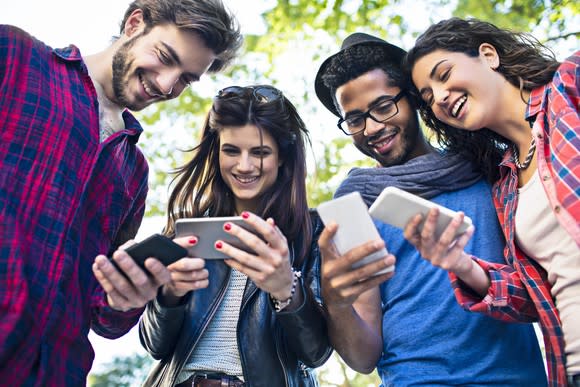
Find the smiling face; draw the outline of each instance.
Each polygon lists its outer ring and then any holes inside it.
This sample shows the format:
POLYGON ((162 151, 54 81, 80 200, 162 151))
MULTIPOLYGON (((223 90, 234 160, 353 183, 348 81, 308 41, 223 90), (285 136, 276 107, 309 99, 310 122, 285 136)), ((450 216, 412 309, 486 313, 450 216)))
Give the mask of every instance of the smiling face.
POLYGON ((499 65, 499 58, 492 46, 484 44, 480 47, 479 56, 471 57, 461 52, 454 52, 438 49, 422 57, 415 62, 412 71, 413 81, 420 93, 421 97, 431 108, 436 117, 441 121, 455 127, 470 130, 478 130, 482 128, 492 128, 497 127, 497 121, 509 102, 505 102, 504 93, 505 87, 510 87, 505 78, 495 70, 499 65))
POLYGON ((216 57, 212 50, 208 49, 200 38, 193 32, 178 28, 174 25, 162 25, 151 28, 147 33, 143 33, 144 25, 142 21, 134 30, 128 30, 131 35, 117 50, 113 56, 112 71, 112 83, 113 95, 111 100, 120 106, 136 111, 141 110, 152 103, 177 97, 190 83, 198 81, 202 74, 206 72, 216 57))
MULTIPOLYGON (((358 149, 375 159, 383 166, 388 166, 401 164, 410 159, 426 153, 427 149, 419 124, 416 112, 409 103, 405 96, 397 103, 398 113, 385 122, 379 123, 367 117, 365 130, 353 136, 353 140, 358 149)), ((363 113, 386 98, 393 98, 401 91, 399 87, 390 86, 388 75, 381 69, 374 69, 340 86, 336 91, 336 97, 342 116, 346 118, 350 116, 363 113)))
POLYGON ((259 129, 254 125, 249 124, 242 127, 225 127, 219 131, 219 141, 220 145, 219 156, 220 173, 223 180, 233 193, 238 213, 245 210, 255 211, 262 195, 273 186, 278 176, 278 169, 281 164, 278 147, 272 136, 266 131, 262 130, 262 143, 260 139, 259 129))

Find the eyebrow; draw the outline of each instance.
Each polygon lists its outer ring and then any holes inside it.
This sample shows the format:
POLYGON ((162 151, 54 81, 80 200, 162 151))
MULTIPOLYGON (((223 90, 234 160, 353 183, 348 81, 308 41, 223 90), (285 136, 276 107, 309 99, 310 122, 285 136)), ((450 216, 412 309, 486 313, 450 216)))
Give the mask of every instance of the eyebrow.
MULTIPOLYGON (((433 67, 429 75, 429 79, 433 79, 438 68, 441 64, 447 61, 447 59, 442 59, 442 60, 436 63, 433 67)), ((430 88, 423 88, 419 90, 419 94, 422 94, 430 88)))
MULTIPOLYGON (((381 95, 367 105, 367 109, 371 109, 373 108, 380 103, 386 100, 393 99, 394 99, 395 95, 381 95)), ((347 112, 345 115, 345 118, 349 118, 348 117, 353 115, 362 114, 363 112, 362 110, 358 109, 347 112)))
MULTIPOLYGON (((164 42, 161 42, 161 45, 166 49, 173 60, 176 64, 181 66, 183 64, 182 63, 179 56, 172 46, 164 42)), ((187 73, 186 72, 187 76, 194 78, 196 80, 198 80, 202 77, 198 74, 194 73, 187 73)))

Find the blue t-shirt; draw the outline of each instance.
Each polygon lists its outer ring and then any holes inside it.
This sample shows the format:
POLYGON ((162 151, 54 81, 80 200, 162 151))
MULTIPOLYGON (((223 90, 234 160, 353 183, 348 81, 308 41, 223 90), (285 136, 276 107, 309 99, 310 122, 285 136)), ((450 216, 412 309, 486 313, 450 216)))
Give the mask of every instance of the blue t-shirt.
MULTIPOLYGON (((402 230, 377 222, 377 226, 390 252, 397 257, 395 276, 381 285, 383 308, 383 353, 377 367, 384 386, 490 386, 546 386, 545 368, 532 324, 505 323, 479 314, 466 311, 460 307, 456 300, 446 271, 435 267, 421 257, 417 250, 404 239, 402 230)), ((451 209, 464 211, 474 222, 476 232, 464 250, 489 261, 502 262, 505 243, 492 202, 489 185, 481 181, 467 188, 438 195, 431 200, 451 209)))

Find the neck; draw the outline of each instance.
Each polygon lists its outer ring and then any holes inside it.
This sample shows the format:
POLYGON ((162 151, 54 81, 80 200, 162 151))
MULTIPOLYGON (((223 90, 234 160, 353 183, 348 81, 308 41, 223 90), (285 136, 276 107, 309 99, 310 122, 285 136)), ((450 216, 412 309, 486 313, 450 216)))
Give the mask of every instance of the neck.
POLYGON ((529 148, 532 136, 529 124, 525 117, 527 106, 527 102, 530 96, 530 92, 526 91, 521 91, 506 80, 506 92, 502 93, 503 97, 498 103, 496 112, 500 112, 490 126, 489 129, 497 133, 510 141, 516 145, 520 152, 526 154, 529 148))

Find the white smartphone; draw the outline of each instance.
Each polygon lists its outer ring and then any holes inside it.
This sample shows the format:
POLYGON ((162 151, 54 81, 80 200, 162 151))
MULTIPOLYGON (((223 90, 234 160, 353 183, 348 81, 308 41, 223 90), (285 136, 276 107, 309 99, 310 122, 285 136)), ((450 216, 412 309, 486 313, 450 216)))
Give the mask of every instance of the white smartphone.
POLYGON ((197 257, 205 259, 225 259, 231 258, 215 248, 215 241, 221 240, 239 249, 253 254, 254 252, 238 238, 225 232, 223 227, 226 222, 233 223, 255 234, 257 232, 239 216, 232 216, 230 217, 216 217, 186 218, 178 219, 175 225, 176 237, 195 235, 198 239, 198 243, 192 247, 188 248, 189 256, 197 257))
MULTIPOLYGON (((457 212, 454 211, 428 200, 395 187, 386 187, 370 207, 369 212, 372 217, 378 220, 396 227, 403 229, 406 225, 416 214, 421 213, 425 217, 431 208, 439 208, 439 213, 435 233, 438 239, 457 212)), ((468 227, 472 224, 472 220, 466 215, 462 224, 461 224, 455 237, 457 237, 466 231, 468 227)), ((423 226, 424 220, 419 227, 420 231, 423 226)))
MULTIPOLYGON (((355 247, 371 240, 381 239, 379 234, 368 212, 368 209, 359 192, 353 192, 343 196, 320 204, 317 208, 318 213, 325 224, 333 221, 338 224, 338 229, 333 239, 333 241, 339 253, 343 254, 355 247)), ((367 256, 352 266, 356 268, 382 258, 388 254, 387 250, 385 248, 367 256)), ((392 271, 395 268, 392 266, 375 273, 380 274, 392 271)))

